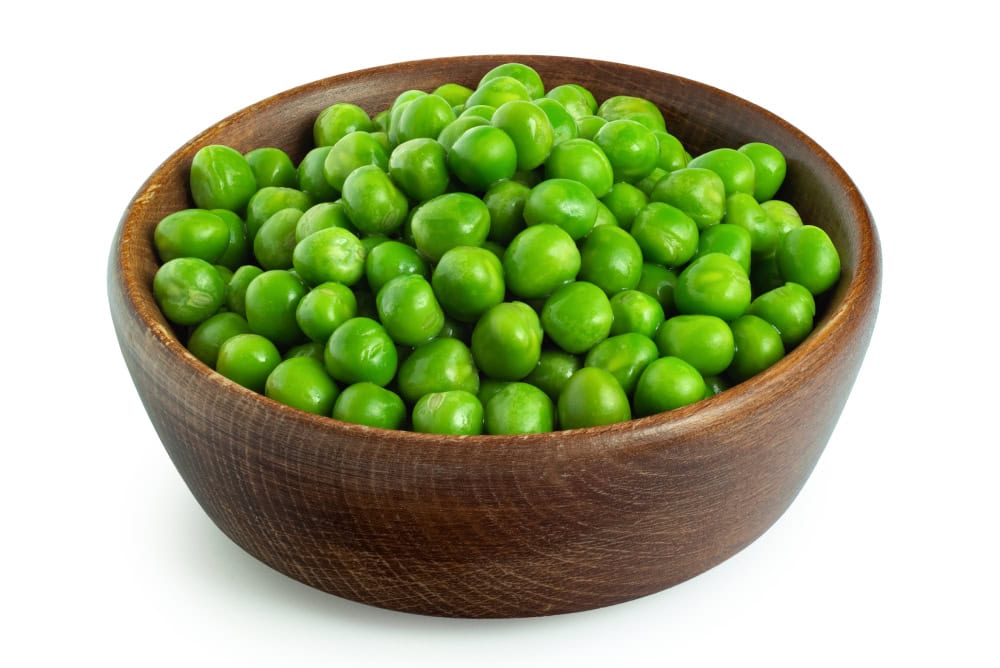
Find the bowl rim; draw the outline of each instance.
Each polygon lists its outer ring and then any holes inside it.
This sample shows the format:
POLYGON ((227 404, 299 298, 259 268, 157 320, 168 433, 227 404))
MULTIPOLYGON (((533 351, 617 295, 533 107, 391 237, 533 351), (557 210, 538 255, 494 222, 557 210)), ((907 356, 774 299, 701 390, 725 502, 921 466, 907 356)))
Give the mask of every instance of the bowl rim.
MULTIPOLYGON (((181 145, 150 173, 126 207, 114 237, 110 261, 119 271, 123 302, 132 309, 162 347, 192 375, 217 386, 220 392, 235 392, 262 411, 276 411, 311 428, 331 430, 352 440, 389 442, 414 446, 440 446, 443 440, 494 449, 501 443, 537 448, 566 442, 599 443, 608 435, 624 431, 661 433, 686 429, 739 410, 762 395, 773 395, 789 376, 808 369, 818 350, 849 340, 854 314, 872 307, 877 313, 881 279, 881 253, 878 233, 868 206, 850 176, 828 152, 802 131, 774 113, 746 99, 712 85, 654 69, 610 61, 578 57, 522 54, 486 54, 409 60, 342 73, 301 84, 259 100, 215 122, 181 145), (833 301, 816 321, 809 336, 769 368, 710 397, 676 409, 611 424, 530 434, 502 435, 446 435, 387 429, 341 421, 329 416, 316 415, 286 405, 231 381, 197 359, 163 320, 152 294, 151 286, 141 286, 135 271, 128 272, 127 243, 134 232, 131 225, 157 191, 156 177, 181 162, 219 128, 239 121, 242 117, 309 92, 358 80, 391 68, 402 69, 461 63, 473 62, 563 61, 603 65, 670 79, 710 91, 761 116, 793 135, 823 162, 840 187, 851 211, 851 227, 859 234, 857 263, 850 281, 843 272, 833 301)), ((672 446, 671 438, 659 438, 661 448, 672 446)), ((609 439, 608 444, 619 444, 623 439, 609 439)))

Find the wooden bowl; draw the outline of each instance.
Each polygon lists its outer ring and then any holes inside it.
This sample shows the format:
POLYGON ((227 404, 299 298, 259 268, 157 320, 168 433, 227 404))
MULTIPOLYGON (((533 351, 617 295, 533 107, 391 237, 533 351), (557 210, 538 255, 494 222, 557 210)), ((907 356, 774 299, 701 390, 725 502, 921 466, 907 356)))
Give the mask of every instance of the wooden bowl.
POLYGON ((597 608, 657 592, 702 573, 744 548, 770 527, 796 497, 828 441, 857 374, 875 322, 880 290, 881 252, 869 210, 851 179, 818 144, 770 112, 718 89, 664 73, 614 63, 562 57, 503 55, 436 59, 401 63, 337 76, 298 87, 251 106, 210 127, 171 155, 141 187, 122 218, 110 255, 108 283, 111 310, 123 356, 153 425, 186 484, 218 527, 251 555, 294 579, 345 598, 391 609, 442 616, 491 617, 535 616, 597 608), (794 203, 806 221, 824 228, 840 250, 844 273, 807 340, 767 371, 706 401, 666 413, 611 426, 527 436, 450 437, 380 430, 319 417, 286 407, 228 381, 188 353, 160 312, 150 291, 157 262, 152 243, 153 226, 167 213, 190 205, 186 179, 193 154, 202 145, 220 143, 245 151, 261 146, 281 146, 297 161, 310 148, 312 120, 323 107, 338 101, 354 102, 372 113, 385 109, 403 89, 431 89, 450 80, 473 86, 490 67, 512 60, 534 66, 548 87, 567 82, 583 84, 600 100, 614 94, 640 94, 661 105, 668 128, 694 153, 759 139, 780 147, 788 159, 788 176, 779 196, 794 203))

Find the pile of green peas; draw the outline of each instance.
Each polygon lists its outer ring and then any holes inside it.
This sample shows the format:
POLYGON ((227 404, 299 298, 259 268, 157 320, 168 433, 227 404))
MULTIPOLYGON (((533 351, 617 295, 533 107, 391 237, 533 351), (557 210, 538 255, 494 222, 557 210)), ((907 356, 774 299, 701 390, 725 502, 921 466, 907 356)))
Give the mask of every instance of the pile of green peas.
POLYGON ((560 84, 546 90, 536 69, 508 62, 488 71, 474 88, 449 82, 430 92, 409 89, 374 116, 350 102, 334 103, 317 114, 313 127, 314 146, 297 164, 280 148, 260 147, 243 154, 225 145, 206 145, 193 156, 189 184, 194 207, 167 214, 154 229, 154 245, 162 263, 153 280, 154 297, 196 358, 246 388, 303 411, 370 426, 446 434, 518 434, 611 424, 692 404, 769 368, 812 331, 818 297, 832 288, 840 277, 839 253, 823 229, 804 223, 792 203, 775 198, 786 174, 786 159, 778 148, 760 141, 691 155, 667 129, 660 108, 642 96, 616 95, 600 102, 579 84, 560 84))

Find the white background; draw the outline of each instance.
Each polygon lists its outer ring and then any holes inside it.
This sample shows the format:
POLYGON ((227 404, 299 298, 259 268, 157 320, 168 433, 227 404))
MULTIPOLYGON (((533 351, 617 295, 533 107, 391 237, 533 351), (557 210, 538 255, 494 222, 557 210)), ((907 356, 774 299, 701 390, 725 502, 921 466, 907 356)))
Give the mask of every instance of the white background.
POLYGON ((9 666, 347 666, 671 665, 676 666, 996 666, 999 586, 997 405, 998 208, 997 51, 984 3, 954 1, 930 12, 923 3, 836 2, 824 6, 787 2, 648 3, 436 2, 210 3, 18 3, 2 12, 3 138, 0 250, 3 378, 0 508, 3 531, 0 663, 9 666), (130 197, 164 158, 203 128, 250 103, 318 78, 402 60, 479 53, 535 53, 595 57, 667 71, 720 87, 771 109, 822 144, 855 180, 874 213, 883 243, 885 279, 881 313, 863 370, 820 464, 791 508, 762 538, 729 561, 681 586, 637 601, 597 611, 539 619, 496 621, 442 620, 374 609, 314 591, 260 565, 221 535, 195 504, 155 436, 122 363, 109 317, 104 274, 112 237, 130 197))

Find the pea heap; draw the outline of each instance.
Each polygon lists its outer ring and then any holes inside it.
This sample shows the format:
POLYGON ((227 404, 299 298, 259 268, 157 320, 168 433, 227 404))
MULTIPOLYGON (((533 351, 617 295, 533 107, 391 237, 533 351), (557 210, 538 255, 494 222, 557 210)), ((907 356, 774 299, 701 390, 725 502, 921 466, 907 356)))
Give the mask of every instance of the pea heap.
POLYGON ((781 150, 761 141, 691 155, 667 129, 660 108, 642 96, 617 95, 598 102, 587 88, 568 82, 546 90, 536 69, 510 62, 486 72, 475 88, 448 82, 431 91, 407 90, 374 116, 350 102, 335 102, 315 117, 312 148, 296 165, 284 150, 263 146, 243 154, 225 145, 206 145, 193 156, 189 185, 194 207, 169 214, 155 226, 154 245, 162 263, 153 280, 154 297, 193 355, 234 382, 294 408, 352 423, 441 434, 518 434, 605 425, 674 409, 705 399, 772 366, 812 331, 818 297, 833 287, 841 275, 838 252, 823 229, 804 223, 792 203, 775 198, 787 170, 781 150))

